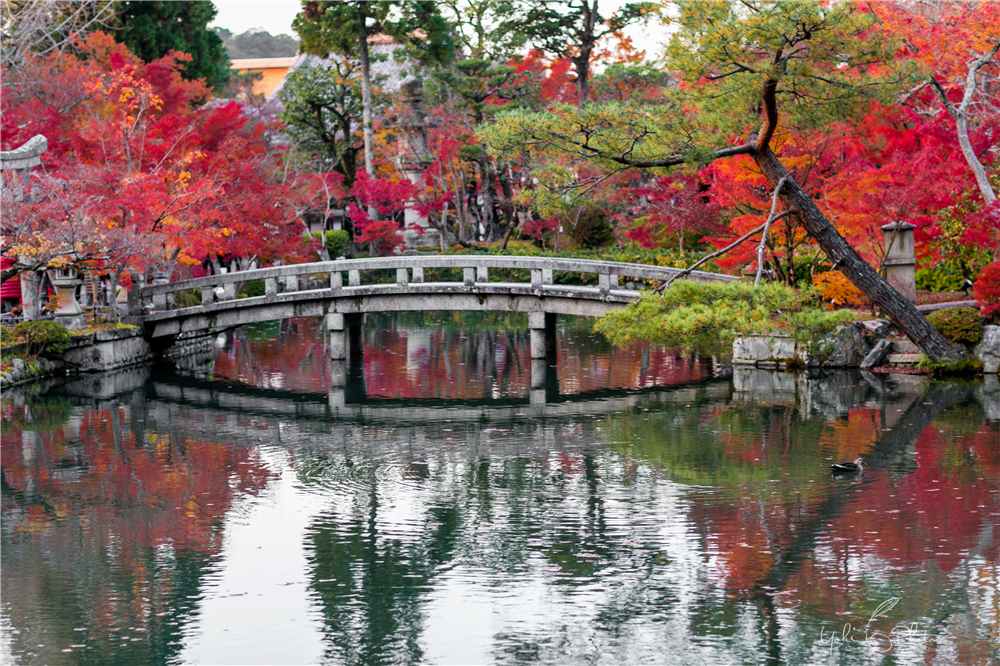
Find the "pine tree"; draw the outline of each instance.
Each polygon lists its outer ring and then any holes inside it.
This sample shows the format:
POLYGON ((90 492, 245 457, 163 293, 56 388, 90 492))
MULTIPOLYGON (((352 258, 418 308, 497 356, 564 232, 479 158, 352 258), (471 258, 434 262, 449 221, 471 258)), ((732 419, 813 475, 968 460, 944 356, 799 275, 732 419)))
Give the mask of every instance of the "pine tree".
POLYGON ((193 60, 185 66, 184 77, 191 80, 203 78, 210 87, 219 88, 229 79, 229 58, 221 38, 206 26, 216 17, 217 10, 212 2, 187 0, 179 1, 122 1, 119 15, 122 26, 117 38, 146 63, 165 56, 171 50, 189 54, 193 60))
POLYGON ((293 29, 300 35, 302 52, 326 57, 335 55, 358 60, 360 64, 362 88, 364 149, 367 174, 375 176, 374 165, 372 99, 368 38, 376 34, 385 34, 410 47, 426 62, 446 62, 452 58, 452 47, 447 24, 438 11, 434 2, 425 1, 405 2, 387 0, 321 1, 310 0, 303 3, 303 10, 293 22, 293 29))

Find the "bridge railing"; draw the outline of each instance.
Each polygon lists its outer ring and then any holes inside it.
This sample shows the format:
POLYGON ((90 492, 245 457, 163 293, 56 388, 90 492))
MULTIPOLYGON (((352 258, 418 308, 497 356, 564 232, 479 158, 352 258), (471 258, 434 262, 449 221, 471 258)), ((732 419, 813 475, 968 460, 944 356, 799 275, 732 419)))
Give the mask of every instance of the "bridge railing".
MULTIPOLYGON (((202 305, 210 305, 217 300, 216 290, 221 286, 223 293, 221 300, 236 299, 236 284, 252 280, 264 279, 265 297, 277 298, 279 279, 283 282, 282 293, 300 291, 300 277, 327 274, 329 281, 328 292, 362 286, 362 271, 395 270, 397 288, 424 283, 425 269, 463 269, 462 282, 443 282, 470 288, 489 281, 490 269, 530 270, 530 282, 516 283, 530 289, 543 291, 553 287, 555 272, 597 274, 596 294, 607 294, 620 288, 619 277, 664 281, 678 274, 682 269, 619 262, 566 258, 476 255, 409 256, 368 258, 286 265, 151 285, 142 288, 139 294, 143 299, 152 299, 155 311, 173 308, 173 295, 179 292, 197 288, 201 289, 202 305)), ((696 281, 734 281, 737 277, 697 271, 693 271, 686 278, 696 281)))

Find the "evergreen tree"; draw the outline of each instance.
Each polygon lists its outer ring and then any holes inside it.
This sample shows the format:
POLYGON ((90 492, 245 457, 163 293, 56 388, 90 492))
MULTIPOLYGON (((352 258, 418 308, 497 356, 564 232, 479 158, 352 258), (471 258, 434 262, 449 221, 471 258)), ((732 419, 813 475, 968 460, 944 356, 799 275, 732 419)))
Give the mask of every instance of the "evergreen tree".
POLYGON ((119 13, 122 27, 117 38, 145 62, 150 62, 163 56, 172 50, 190 54, 193 60, 185 66, 184 77, 191 80, 203 78, 210 87, 219 88, 229 79, 229 58, 221 38, 206 26, 216 17, 217 10, 212 2, 187 0, 179 1, 157 1, 122 1, 119 13))
POLYGON ((300 35, 302 52, 327 57, 333 54, 359 60, 362 86, 364 149, 367 174, 374 176, 372 101, 368 38, 375 34, 385 34, 410 47, 426 62, 446 62, 452 58, 452 47, 447 23, 440 14, 434 2, 426 1, 403 2, 387 0, 322 1, 306 0, 303 4, 303 10, 294 20, 293 29, 300 35))
POLYGON ((657 10, 653 2, 630 3, 606 20, 599 11, 598 0, 530 0, 520 22, 533 45, 559 58, 570 58, 576 71, 576 82, 579 108, 583 108, 588 101, 590 88, 590 60, 596 44, 602 38, 640 20, 644 20, 657 10))
POLYGON ((868 99, 887 97, 913 83, 912 69, 894 59, 900 43, 877 29, 875 16, 852 3, 824 4, 757 0, 738 4, 723 2, 676 2, 675 31, 669 48, 670 68, 683 74, 684 85, 670 92, 670 103, 659 107, 625 104, 594 105, 578 112, 561 109, 545 114, 509 113, 479 133, 497 155, 519 155, 529 150, 589 157, 591 163, 612 171, 627 168, 653 169, 746 155, 776 190, 776 198, 794 215, 838 269, 935 362, 962 359, 966 352, 953 346, 845 240, 774 153, 771 144, 777 130, 785 134, 818 129, 838 121, 848 121, 868 109, 868 99))

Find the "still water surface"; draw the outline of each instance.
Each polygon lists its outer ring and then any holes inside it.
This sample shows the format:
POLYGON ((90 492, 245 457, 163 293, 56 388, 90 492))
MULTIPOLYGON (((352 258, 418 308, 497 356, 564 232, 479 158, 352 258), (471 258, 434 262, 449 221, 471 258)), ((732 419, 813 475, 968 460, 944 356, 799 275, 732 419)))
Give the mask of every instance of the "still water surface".
POLYGON ((3 663, 32 664, 673 664, 1000 664, 1000 389, 995 380, 955 383, 843 373, 792 376, 741 372, 653 347, 614 350, 571 321, 561 325, 557 368, 531 368, 526 322, 513 315, 419 314, 372 318, 367 326, 363 367, 330 367, 316 320, 298 320, 246 329, 221 340, 211 365, 185 370, 157 367, 9 391, 2 406, 2 564, 0 624, 3 663), (868 461, 862 477, 833 479, 828 463, 861 455, 868 461))

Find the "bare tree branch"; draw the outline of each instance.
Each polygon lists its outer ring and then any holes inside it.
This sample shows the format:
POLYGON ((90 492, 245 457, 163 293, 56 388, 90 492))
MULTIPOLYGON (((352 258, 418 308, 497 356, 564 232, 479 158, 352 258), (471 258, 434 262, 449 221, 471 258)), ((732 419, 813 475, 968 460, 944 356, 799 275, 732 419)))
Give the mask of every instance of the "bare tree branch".
POLYGON ((781 178, 775 187, 772 197, 772 203, 770 213, 763 227, 761 239, 757 253, 757 261, 758 265, 754 283, 754 287, 758 286, 763 272, 763 254, 770 226, 776 218, 776 211, 778 200, 778 194, 788 178, 787 176, 781 178))
MULTIPOLYGON (((765 225, 761 225, 738 239, 729 245, 715 252, 703 257, 686 269, 668 279, 660 289, 665 290, 673 281, 691 273, 696 268, 706 262, 730 251, 758 233, 764 230, 765 225)), ((789 209, 776 215, 770 222, 772 223, 786 216, 793 214, 789 209)))

